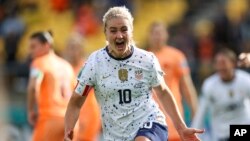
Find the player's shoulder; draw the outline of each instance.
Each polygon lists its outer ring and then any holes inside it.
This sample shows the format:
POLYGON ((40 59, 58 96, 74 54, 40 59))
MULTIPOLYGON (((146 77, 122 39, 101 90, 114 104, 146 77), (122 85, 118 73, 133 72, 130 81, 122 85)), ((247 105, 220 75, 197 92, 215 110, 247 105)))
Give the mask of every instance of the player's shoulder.
POLYGON ((41 57, 34 58, 31 63, 31 67, 40 68, 38 69, 44 68, 46 63, 47 63, 47 60, 45 56, 39 56, 41 57))
POLYGON ((63 70, 67 72, 68 73, 74 74, 74 70, 71 64, 65 59, 61 57, 56 55, 55 58, 56 56, 57 61, 56 61, 59 69, 60 68, 65 68, 63 70))
POLYGON ((39 58, 41 57, 37 58, 36 58, 32 60, 31 65, 40 65, 40 64, 42 60, 39 58))
POLYGON ((240 80, 249 80, 250 82, 250 74, 248 72, 238 69, 236 69, 235 72, 237 76, 238 76, 240 80))
POLYGON ((184 56, 184 53, 179 49, 175 47, 171 46, 167 46, 163 49, 165 49, 165 51, 179 56, 184 56))
POLYGON ((214 83, 219 81, 220 79, 218 74, 216 73, 213 74, 207 78, 206 78, 204 82, 207 83, 214 83))
POLYGON ((143 54, 149 54, 147 53, 151 54, 152 53, 144 49, 142 49, 137 46, 133 45, 133 48, 135 52, 143 54))
POLYGON ((218 74, 216 73, 213 74, 204 80, 203 87, 209 88, 209 89, 215 85, 219 82, 220 82, 220 79, 218 74))
POLYGON ((68 68, 73 70, 73 68, 71 64, 66 60, 65 59, 60 57, 60 59, 62 63, 62 65, 63 65, 68 68))
POLYGON ((250 74, 243 70, 237 69, 235 71, 237 75, 240 75, 241 77, 246 76, 246 77, 250 77, 250 74))
POLYGON ((56 55, 57 60, 60 62, 62 63, 60 64, 67 66, 65 67, 71 66, 69 62, 63 58, 59 56, 56 55))
POLYGON ((151 52, 145 50, 137 47, 136 46, 132 47, 134 48, 134 56, 137 57, 138 57, 144 60, 145 58, 145 60, 152 59, 156 56, 151 52))
POLYGON ((175 58, 178 58, 181 62, 183 59, 186 60, 186 56, 185 56, 184 52, 179 49, 175 47, 169 47, 174 51, 170 53, 175 54, 173 55, 177 57, 175 58))

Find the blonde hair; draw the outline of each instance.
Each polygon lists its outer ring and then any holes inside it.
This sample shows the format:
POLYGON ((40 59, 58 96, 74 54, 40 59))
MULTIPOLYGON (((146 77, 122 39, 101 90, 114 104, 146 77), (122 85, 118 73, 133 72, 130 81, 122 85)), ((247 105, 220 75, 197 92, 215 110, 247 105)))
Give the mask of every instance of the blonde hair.
POLYGON ((114 7, 110 8, 104 15, 103 18, 104 28, 104 32, 105 30, 107 25, 107 21, 108 21, 113 18, 122 17, 120 18, 125 18, 129 21, 131 28, 132 32, 133 30, 133 21, 134 19, 131 14, 129 10, 130 9, 128 9, 124 6, 120 7, 114 7))
POLYGON ((168 28, 166 24, 164 22, 158 21, 154 21, 154 22, 150 24, 149 28, 149 32, 153 32, 151 31, 156 27, 160 26, 161 27, 166 31, 167 31, 167 27, 168 28))

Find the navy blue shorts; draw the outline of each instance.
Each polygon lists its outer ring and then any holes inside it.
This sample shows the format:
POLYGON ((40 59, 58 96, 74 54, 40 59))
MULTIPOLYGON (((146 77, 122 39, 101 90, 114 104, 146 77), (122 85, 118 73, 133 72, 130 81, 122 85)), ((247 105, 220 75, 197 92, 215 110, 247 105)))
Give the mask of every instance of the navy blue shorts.
POLYGON ((152 122, 154 123, 150 122, 147 122, 149 123, 145 123, 143 127, 139 129, 135 138, 139 136, 142 136, 146 137, 152 141, 167 141, 168 139, 168 131, 167 127, 158 123, 152 122))

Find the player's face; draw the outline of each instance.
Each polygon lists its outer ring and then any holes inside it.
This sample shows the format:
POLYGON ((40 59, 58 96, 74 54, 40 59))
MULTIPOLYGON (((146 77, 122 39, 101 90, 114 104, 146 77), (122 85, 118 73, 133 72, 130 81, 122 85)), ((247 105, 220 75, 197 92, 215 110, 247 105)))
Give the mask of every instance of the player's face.
POLYGON ((152 27, 149 37, 149 42, 151 47, 160 47, 166 44, 168 36, 167 32, 164 26, 162 25, 154 25, 156 26, 152 27))
POLYGON ((30 42, 29 48, 30 48, 31 57, 34 58, 38 57, 42 55, 43 55, 46 50, 46 44, 42 44, 38 39, 34 38, 35 39, 31 39, 30 42))
POLYGON ((69 60, 74 61, 79 61, 77 60, 82 59, 83 50, 81 46, 79 44, 75 43, 69 43, 67 47, 66 48, 66 54, 69 60))
POLYGON ((222 80, 228 80, 232 79, 234 70, 235 67, 233 62, 226 56, 222 54, 219 54, 215 56, 215 68, 217 72, 220 76, 222 80))
POLYGON ((129 47, 130 42, 132 38, 132 30, 131 26, 126 18, 116 17, 117 18, 113 18, 108 21, 107 20, 107 25, 105 31, 106 40, 109 42, 109 46, 114 53, 118 56, 120 56, 124 54, 127 50, 129 47))

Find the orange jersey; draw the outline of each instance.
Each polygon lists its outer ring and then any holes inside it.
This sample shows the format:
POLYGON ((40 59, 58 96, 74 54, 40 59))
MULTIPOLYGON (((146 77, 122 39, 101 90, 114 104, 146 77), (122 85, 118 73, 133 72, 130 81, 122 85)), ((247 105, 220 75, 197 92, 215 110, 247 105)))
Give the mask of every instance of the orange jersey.
MULTIPOLYGON (((77 136, 76 141, 95 141, 97 138, 98 137, 101 126, 101 120, 99 107, 95 97, 95 94, 93 88, 89 93, 81 109, 79 117, 79 124, 77 136)), ((77 75, 80 70, 82 66, 83 65, 78 65, 80 66, 74 67, 74 68, 76 75, 77 75)))
MULTIPOLYGON (((177 49, 176 48, 167 46, 168 47, 163 47, 160 51, 154 52, 159 61, 160 64, 162 69, 165 73, 165 74, 164 78, 166 83, 172 92, 174 96, 181 113, 183 116, 183 112, 182 97, 180 91, 180 82, 183 76, 190 73, 188 65, 185 57, 183 53, 177 49)), ((172 122, 168 116, 167 118, 167 114, 166 112, 162 110, 166 116, 169 132, 169 141, 174 140, 172 139, 179 140, 179 136, 172 122)), ((159 103, 158 99, 156 97, 156 101, 159 103)), ((161 105, 159 104, 161 109, 163 109, 161 105)))
POLYGON ((32 69, 35 69, 41 72, 43 76, 41 83, 40 90, 36 98, 38 105, 38 110, 39 118, 56 117, 64 118, 64 117, 69 99, 72 93, 73 88, 74 76, 74 72, 71 66, 68 62, 57 56, 53 53, 48 54, 35 59, 32 63, 31 66, 32 69))

